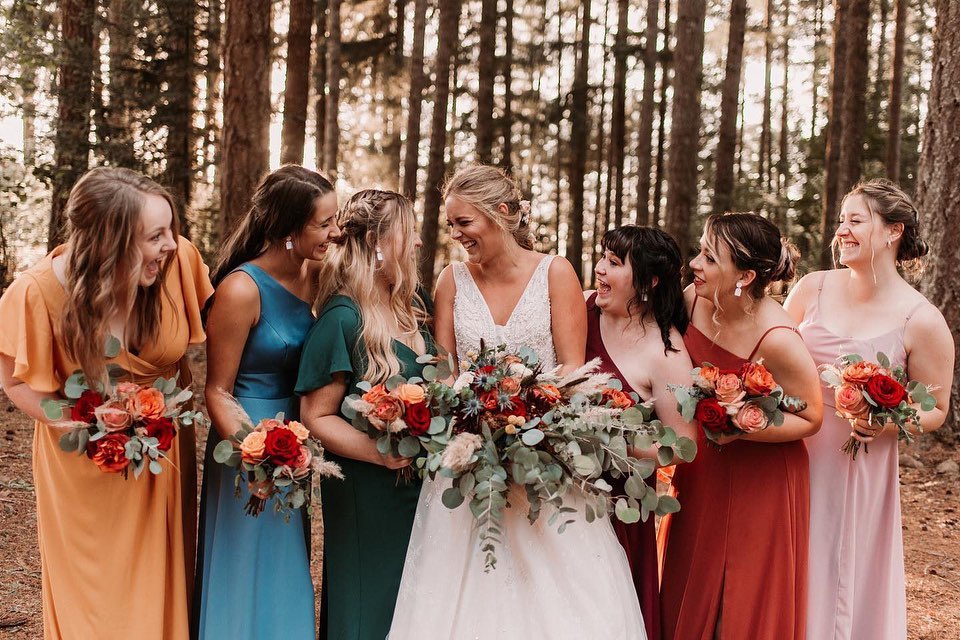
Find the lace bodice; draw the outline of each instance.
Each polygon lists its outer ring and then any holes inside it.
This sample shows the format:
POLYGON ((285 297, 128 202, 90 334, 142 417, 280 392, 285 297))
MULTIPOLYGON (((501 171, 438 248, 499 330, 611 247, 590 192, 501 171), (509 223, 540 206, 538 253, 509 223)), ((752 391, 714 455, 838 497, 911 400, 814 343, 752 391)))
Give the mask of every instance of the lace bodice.
POLYGON ((467 351, 478 349, 481 338, 490 346, 505 344, 509 350, 515 351, 525 346, 536 352, 546 370, 554 368, 557 362, 552 333, 548 272, 553 256, 546 256, 539 263, 513 311, 505 325, 496 325, 488 306, 466 265, 458 262, 452 264, 456 290, 454 305, 454 323, 458 359, 464 358, 467 351))

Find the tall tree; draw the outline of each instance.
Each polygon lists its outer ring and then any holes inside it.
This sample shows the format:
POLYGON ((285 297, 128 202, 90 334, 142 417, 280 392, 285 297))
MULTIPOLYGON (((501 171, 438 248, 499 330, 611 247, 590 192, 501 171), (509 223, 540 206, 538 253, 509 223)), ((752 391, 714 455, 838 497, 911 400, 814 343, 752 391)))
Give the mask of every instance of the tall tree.
POLYGON ((501 64, 504 86, 504 102, 501 129, 503 133, 503 142, 501 160, 501 166, 510 171, 512 167, 513 133, 513 95, 512 82, 514 47, 514 0, 505 0, 504 16, 505 20, 505 52, 501 64))
POLYGON ((894 49, 890 81, 888 112, 887 122, 888 126, 886 164, 887 178, 898 183, 900 175, 901 117, 903 99, 902 94, 904 69, 905 37, 908 8, 908 0, 896 0, 896 7, 894 49))
POLYGON ((90 113, 92 102, 92 78, 95 61, 93 44, 96 0, 61 0, 60 7, 61 33, 61 53, 58 68, 58 99, 55 126, 55 145, 51 216, 48 231, 48 251, 62 243, 64 227, 63 212, 72 186, 88 168, 90 113))
POLYGON ((771 128, 772 106, 772 53, 774 45, 772 24, 773 16, 773 0, 767 0, 766 4, 764 28, 764 83, 763 106, 760 143, 758 179, 759 188, 764 193, 771 192, 772 134, 771 128))
MULTIPOLYGON (((960 226, 956 221, 956 213, 960 208, 960 183, 956 179, 955 170, 960 164, 960 105, 956 98, 956 87, 960 86, 960 4, 952 0, 936 0, 937 13, 927 117, 924 129, 924 142, 919 165, 917 188, 917 204, 922 213, 925 236, 930 243, 927 268, 922 287, 923 293, 939 307, 952 331, 955 345, 960 347, 960 280, 956 276, 956 249, 960 244, 960 226)), ((948 419, 956 435, 960 405, 960 386, 954 384, 950 394, 951 410, 948 419)), ((960 380, 960 350, 956 350, 953 380, 960 380)))
POLYGON ((644 70, 638 129, 637 160, 637 195, 638 199, 637 220, 639 224, 652 224, 650 201, 651 173, 653 160, 652 145, 655 103, 657 58, 658 60, 657 41, 659 31, 658 18, 660 4, 659 0, 647 0, 643 52, 643 60, 644 70))
POLYGON ((824 184, 821 213, 821 242, 819 260, 820 269, 829 269, 832 264, 830 247, 836 226, 836 218, 838 211, 841 137, 843 124, 842 116, 846 66, 847 38, 846 27, 848 3, 852 0, 834 0, 833 38, 828 119, 826 127, 826 155, 824 165, 824 184))
POLYGON ((413 201, 417 196, 417 175, 419 167, 419 148, 421 137, 421 119, 423 95, 427 80, 424 70, 424 46, 426 22, 427 0, 415 0, 414 9, 414 28, 410 66, 410 84, 408 106, 408 115, 406 131, 406 144, 404 154, 403 193, 413 201))
POLYGON ((137 22, 136 7, 133 0, 109 0, 107 8, 107 28, 109 35, 109 108, 106 117, 108 139, 102 151, 111 164, 135 169, 134 141, 131 126, 133 104, 132 96, 136 81, 133 67, 134 61, 134 48, 136 40, 135 28, 137 22))
POLYGON ((492 148, 494 137, 494 88, 496 75, 497 0, 481 0, 481 12, 479 30, 478 64, 478 90, 476 106, 476 155, 480 163, 489 164, 492 160, 492 148))
POLYGON ((269 122, 271 109, 270 70, 272 7, 272 0, 226 0, 224 75, 225 80, 224 101, 223 162, 221 185, 221 237, 226 237, 249 206, 250 196, 269 166, 269 122))
POLYGON ((286 73, 284 95, 280 158, 281 163, 302 163, 304 157, 307 111, 309 97, 311 38, 314 10, 314 0, 291 0, 287 44, 286 73))
POLYGON ((420 269, 420 280, 429 291, 434 285, 434 265, 438 248, 439 212, 441 201, 441 187, 446 167, 445 155, 447 138, 446 119, 450 91, 451 69, 459 40, 459 26, 462 0, 438 0, 440 18, 435 65, 435 95, 431 127, 431 136, 421 236, 423 240, 420 269))
POLYGON ((189 229, 186 212, 191 200, 196 135, 193 123, 196 96, 195 75, 195 35, 196 3, 191 0, 164 0, 160 5, 165 11, 167 65, 164 72, 166 89, 165 94, 165 113, 163 119, 168 127, 166 164, 162 180, 172 193, 180 205, 182 234, 188 235, 189 229))
POLYGON ((844 98, 842 114, 843 118, 839 166, 840 170, 838 188, 840 194, 845 193, 860 179, 866 109, 866 93, 869 64, 868 32, 871 0, 849 0, 849 10, 847 14, 847 44, 846 67, 844 82, 844 98))
POLYGON ((339 118, 340 86, 342 73, 341 50, 341 0, 328 0, 328 11, 326 48, 327 76, 327 96, 324 142, 323 168, 334 177, 338 175, 339 137, 339 118))
POLYGON ((698 160, 701 120, 700 96, 701 92, 706 0, 690 0, 679 3, 676 26, 677 40, 674 58, 675 69, 674 96, 671 112, 670 153, 668 169, 668 186, 666 216, 666 230, 677 240, 684 260, 690 251, 690 222, 697 205, 698 160))
POLYGON ((790 23, 790 15, 791 9, 790 0, 786 0, 783 4, 782 47, 781 52, 782 71, 779 143, 777 166, 777 178, 776 191, 778 199, 777 214, 777 221, 783 229, 786 219, 786 204, 782 201, 787 197, 790 165, 788 156, 789 146, 789 93, 790 45, 791 30, 790 23))
POLYGON ((823 43, 824 23, 824 0, 816 0, 814 24, 813 64, 811 85, 812 89, 812 102, 810 132, 809 137, 814 138, 818 132, 818 119, 820 104, 820 95, 821 65, 823 43))
POLYGON ((314 64, 313 83, 315 88, 316 100, 314 109, 315 131, 315 148, 316 166, 322 167, 325 154, 326 114, 327 100, 326 96, 327 80, 327 18, 328 0, 318 0, 315 4, 316 46, 316 54, 314 64))
POLYGON ((720 213, 730 210, 733 202, 734 182, 734 165, 737 143, 737 126, 742 68, 743 51, 747 13, 747 0, 732 0, 724 80, 721 93, 721 111, 719 129, 719 137, 715 157, 715 184, 712 212, 720 213))
POLYGON ((661 218, 661 204, 666 160, 665 153, 667 98, 673 66, 673 60, 670 52, 671 32, 671 0, 665 0, 664 7, 664 24, 662 30, 664 37, 664 49, 659 55, 661 63, 661 83, 658 102, 658 114, 656 164, 651 225, 659 225, 661 218))
POLYGON ((223 9, 223 0, 208 0, 205 31, 206 45, 206 63, 204 68, 205 84, 204 111, 204 169, 212 166, 214 173, 214 186, 219 185, 221 161, 220 126, 217 118, 217 114, 222 105, 222 78, 221 65, 223 9))
POLYGON ((579 279, 583 280, 584 192, 584 184, 590 135, 590 124, 588 116, 589 88, 588 82, 591 17, 591 0, 582 0, 581 6, 582 10, 581 29, 577 60, 575 65, 571 109, 571 154, 569 175, 571 206, 566 239, 566 256, 573 266, 579 279))
POLYGON ((629 0, 618 0, 618 24, 614 47, 614 70, 613 99, 611 119, 611 161, 608 171, 611 177, 609 183, 613 191, 614 227, 621 226, 623 219, 623 176, 626 141, 626 84, 628 51, 627 44, 629 9, 629 0))

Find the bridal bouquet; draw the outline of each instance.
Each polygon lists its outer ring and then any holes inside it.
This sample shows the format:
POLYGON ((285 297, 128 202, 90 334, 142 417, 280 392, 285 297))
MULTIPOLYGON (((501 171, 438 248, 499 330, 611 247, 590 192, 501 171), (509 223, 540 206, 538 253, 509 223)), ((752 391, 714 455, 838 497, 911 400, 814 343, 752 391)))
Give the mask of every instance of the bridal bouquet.
MULTIPOLYGON (((821 380, 833 390, 837 416, 847 419, 852 427, 859 418, 883 428, 888 421, 897 425, 899 439, 911 442, 912 438, 908 428, 910 424, 920 426, 918 410, 912 405, 916 404, 926 412, 936 407, 936 399, 929 393, 934 389, 917 381, 908 381, 903 366, 892 367, 888 357, 883 353, 877 353, 877 362, 867 361, 859 354, 849 354, 841 356, 834 365, 824 365, 820 367, 821 380)), ((855 459, 862 443, 851 436, 840 449, 855 459)), ((867 444, 863 449, 868 452, 867 444)))
POLYGON ((82 372, 77 371, 66 380, 64 391, 67 400, 45 399, 40 403, 46 418, 57 426, 69 429, 59 439, 60 448, 69 453, 85 454, 104 473, 121 473, 126 479, 131 468, 136 479, 147 469, 155 475, 164 471, 160 460, 172 446, 180 425, 205 424, 206 420, 202 413, 188 409, 185 405, 192 397, 192 391, 178 388, 176 377, 168 379, 158 378, 150 387, 128 382, 115 382, 123 372, 118 366, 110 365, 110 382, 90 388, 82 372))
POLYGON ((247 477, 250 496, 245 506, 246 513, 256 517, 263 511, 268 500, 274 498, 274 511, 282 514, 288 522, 292 512, 311 503, 311 470, 323 477, 343 477, 338 464, 323 459, 324 450, 318 441, 311 438, 308 430, 301 422, 285 420, 282 412, 274 418, 262 419, 255 425, 247 418, 232 439, 220 441, 214 449, 214 458, 217 462, 239 469, 235 479, 235 495, 240 498, 242 478, 247 477))
MULTIPOLYGON (((542 370, 532 349, 509 354, 504 346, 488 349, 482 342, 479 352, 470 352, 461 364, 461 374, 451 386, 430 381, 433 415, 447 418, 445 439, 435 439, 417 464, 431 476, 438 474, 452 479, 452 485, 441 494, 444 505, 454 510, 467 501, 476 521, 488 571, 496 566, 495 550, 503 535, 502 517, 511 483, 523 488, 528 502, 528 520, 533 524, 548 504, 554 507, 548 523, 563 532, 574 520, 575 509, 564 504, 564 495, 580 490, 585 498, 584 517, 589 523, 611 511, 622 521, 629 523, 679 510, 679 503, 672 497, 660 496, 643 481, 655 472, 655 461, 631 457, 630 448, 645 449, 658 442, 660 463, 667 463, 676 456, 690 461, 696 453, 696 444, 651 418, 652 410, 621 390, 617 381, 606 374, 595 373, 595 361, 566 376, 542 370), (613 487, 604 477, 625 478, 625 495, 613 495, 613 487)), ((423 374, 428 381, 435 380, 438 371, 428 367, 423 374)))
POLYGON ((725 371, 707 362, 692 370, 693 386, 670 385, 677 400, 678 409, 686 421, 696 420, 709 440, 716 442, 721 436, 757 432, 783 423, 784 417, 782 409, 792 412, 798 412, 806 409, 806 402, 798 398, 787 396, 771 374, 761 362, 744 364, 740 371, 725 371))

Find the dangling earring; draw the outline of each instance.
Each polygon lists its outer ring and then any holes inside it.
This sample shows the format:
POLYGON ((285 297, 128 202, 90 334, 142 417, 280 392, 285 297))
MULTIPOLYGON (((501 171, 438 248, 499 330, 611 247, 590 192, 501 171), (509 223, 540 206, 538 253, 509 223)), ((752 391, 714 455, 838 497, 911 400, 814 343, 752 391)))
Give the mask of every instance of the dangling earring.
POLYGON ((887 242, 886 243, 888 249, 892 248, 892 240, 888 238, 887 242))
POLYGON ((735 288, 734 295, 736 297, 741 297, 742 295, 742 283, 738 281, 735 288))
POLYGON ((376 259, 378 262, 382 262, 384 258, 381 250, 379 246, 377 246, 376 249, 376 259))
POLYGON ((285 243, 285 247, 288 251, 293 249, 293 244, 292 240, 290 236, 289 235, 286 239, 285 243))
POLYGON ((641 302, 647 302, 648 300, 648 295, 645 291, 641 296, 641 302))

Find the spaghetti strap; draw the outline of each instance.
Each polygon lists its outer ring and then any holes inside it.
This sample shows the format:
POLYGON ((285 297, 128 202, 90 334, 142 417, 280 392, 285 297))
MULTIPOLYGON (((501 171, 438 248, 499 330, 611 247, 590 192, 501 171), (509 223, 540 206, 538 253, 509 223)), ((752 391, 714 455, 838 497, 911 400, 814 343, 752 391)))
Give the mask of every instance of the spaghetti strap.
POLYGON ((929 303, 929 300, 923 299, 910 309, 904 321, 904 327, 908 323, 912 316, 922 307, 929 303))
POLYGON ((764 332, 756 344, 756 345, 746 360, 752 361, 754 356, 757 352, 763 341, 769 333, 776 329, 780 329, 781 328, 790 330, 796 332, 796 330, 794 327, 787 325, 778 325, 771 327, 764 332))

